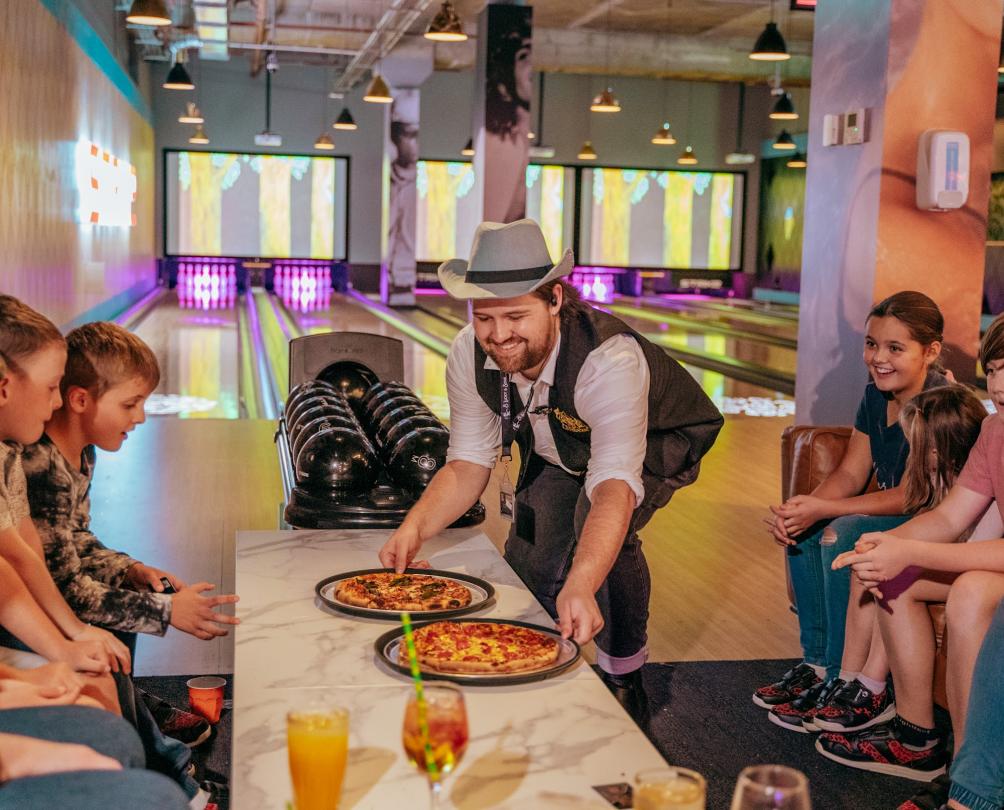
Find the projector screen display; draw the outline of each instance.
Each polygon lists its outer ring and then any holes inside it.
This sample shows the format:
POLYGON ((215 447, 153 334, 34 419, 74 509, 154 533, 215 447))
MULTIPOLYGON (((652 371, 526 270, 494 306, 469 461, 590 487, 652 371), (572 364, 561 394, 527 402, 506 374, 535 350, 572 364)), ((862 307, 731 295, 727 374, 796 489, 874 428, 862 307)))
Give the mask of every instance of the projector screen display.
MULTIPOLYGON (((417 180, 418 199, 416 231, 416 259, 423 262, 441 262, 453 257, 468 258, 475 229, 480 221, 480 209, 474 193, 475 175, 472 163, 444 161, 419 161, 417 180)), ((559 166, 531 164, 526 171, 527 201, 526 216, 540 223, 552 258, 557 261, 564 249, 572 246, 574 195, 574 169, 559 166)))
POLYGON ((172 255, 321 259, 330 260, 345 259, 348 161, 344 158, 179 151, 166 153, 165 181, 166 199, 166 252, 172 255))
POLYGON ((743 189, 744 175, 720 172, 665 171, 604 168, 583 170, 582 175, 579 264, 594 265, 701 270, 732 270, 740 268, 743 189))

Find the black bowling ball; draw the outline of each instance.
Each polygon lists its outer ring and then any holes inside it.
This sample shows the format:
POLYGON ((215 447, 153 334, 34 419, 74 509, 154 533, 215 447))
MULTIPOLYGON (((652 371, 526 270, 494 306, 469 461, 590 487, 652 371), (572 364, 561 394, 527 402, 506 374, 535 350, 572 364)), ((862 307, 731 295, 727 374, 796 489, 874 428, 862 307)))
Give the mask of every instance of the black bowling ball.
POLYGON ((300 411, 291 425, 287 426, 287 434, 290 441, 294 442, 305 425, 312 420, 326 416, 345 418, 353 429, 360 429, 357 421, 348 413, 335 406, 328 404, 320 404, 315 406, 306 408, 300 411))
POLYGON ((377 375, 367 367, 355 361, 342 361, 330 365, 317 375, 319 379, 331 384, 350 400, 355 401, 361 400, 371 386, 379 382, 377 375))
POLYGON ((371 425, 377 425, 388 413, 402 407, 412 405, 427 409, 424 405, 418 398, 411 394, 401 394, 400 396, 387 398, 375 405, 367 415, 371 425))
POLYGON ((313 492, 358 492, 368 490, 375 481, 379 471, 379 463, 371 445, 364 435, 357 431, 342 427, 331 427, 317 432, 303 443, 296 461, 296 476, 298 484, 313 492))
POLYGON ((333 398, 303 400, 286 418, 287 433, 292 433, 294 428, 303 421, 303 414, 325 408, 326 413, 345 416, 354 419, 350 409, 337 399, 333 398))
POLYGON ((318 393, 300 397, 293 405, 287 407, 284 412, 284 418, 288 426, 293 423, 300 412, 307 408, 322 404, 330 404, 334 407, 338 407, 346 411, 350 410, 345 402, 344 398, 332 393, 318 393))
POLYGON ((291 456, 295 465, 299 452, 306 440, 317 432, 328 427, 343 427, 355 431, 359 430, 358 424, 353 420, 341 415, 329 415, 320 416, 300 423, 295 435, 290 437, 291 456))
POLYGON ((329 383, 319 380, 308 380, 292 389, 287 397, 286 403, 285 407, 287 411, 291 408, 302 398, 312 393, 323 394, 337 394, 336 389, 329 383))
POLYGON ((417 402, 419 401, 415 395, 409 391, 387 389, 377 394, 369 400, 363 409, 366 418, 372 420, 375 416, 379 409, 386 407, 387 403, 393 406, 404 404, 407 402, 417 402))
POLYGON ((395 425, 385 434, 378 436, 381 447, 387 451, 393 449, 398 439, 416 429, 428 427, 437 428, 448 435, 448 430, 434 415, 414 415, 406 417, 395 425))
POLYGON ((436 473, 445 463, 449 440, 449 434, 440 428, 430 427, 419 427, 399 438, 386 456, 386 466, 391 475, 398 484, 417 496, 428 484, 436 473))
POLYGON ((387 432, 405 417, 420 415, 432 415, 428 408, 420 403, 406 403, 384 413, 375 424, 372 431, 375 437, 379 439, 387 434, 387 432))
POLYGON ((363 397, 355 403, 359 407, 364 408, 372 397, 384 390, 402 390, 410 393, 410 389, 401 382, 393 381, 378 381, 371 386, 363 397))

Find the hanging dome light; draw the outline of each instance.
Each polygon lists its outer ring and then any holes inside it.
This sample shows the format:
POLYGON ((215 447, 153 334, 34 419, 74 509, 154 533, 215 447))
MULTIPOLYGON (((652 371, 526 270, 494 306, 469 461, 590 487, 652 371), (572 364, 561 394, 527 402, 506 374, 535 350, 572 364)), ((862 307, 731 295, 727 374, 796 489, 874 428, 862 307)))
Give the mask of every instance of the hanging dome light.
POLYGON ((590 141, 586 140, 583 144, 576 157, 581 160, 596 160, 598 156, 590 141))
POLYGON ((787 161, 786 165, 791 168, 807 168, 807 163, 806 156, 802 154, 796 154, 787 161))
POLYGON ((194 102, 187 102, 186 106, 186 110, 178 119, 178 123, 195 124, 201 124, 205 121, 199 109, 194 102))
POLYGON ((331 137, 325 133, 323 133, 318 136, 313 145, 314 149, 327 151, 331 151, 335 149, 335 145, 331 137))
POLYGON ((199 123, 193 135, 189 138, 189 142, 195 144, 207 144, 210 142, 204 130, 203 126, 199 123))
POLYGON ((658 129, 651 139, 651 144, 662 145, 672 145, 677 143, 671 131, 669 122, 664 122, 660 129, 658 129))
POLYGON ((393 98, 385 81, 379 73, 374 72, 373 77, 368 87, 364 96, 364 101, 374 103, 378 103, 389 104, 393 102, 393 98))
POLYGON ((348 108, 346 106, 341 112, 333 124, 333 128, 337 130, 354 131, 358 129, 358 126, 355 122, 348 108))
POLYGON ((179 51, 175 58, 175 62, 166 77, 162 86, 164 89, 181 90, 190 90, 195 88, 194 83, 184 66, 182 62, 183 58, 183 51, 179 51))
POLYGON ((767 23, 764 30, 757 39, 749 56, 750 60, 763 61, 781 61, 790 59, 790 55, 787 50, 786 43, 775 22, 771 21, 767 23))
POLYGON ((608 87, 594 98, 590 107, 590 111, 594 112, 615 113, 621 111, 621 107, 618 101, 612 92, 612 88, 608 87))
POLYGON ((466 156, 475 156, 475 151, 473 147, 473 140, 469 139, 464 146, 461 151, 461 155, 466 156))
POLYGON ((772 145, 775 150, 780 150, 784 151, 795 150, 797 146, 790 133, 784 128, 774 141, 772 145))
POLYGON ((172 22, 170 15, 167 10, 164 0, 133 0, 126 18, 127 22, 138 25, 161 26, 169 26, 172 22))
POLYGON ((425 39, 441 42, 460 42, 465 41, 469 38, 462 28, 460 20, 450 0, 444 0, 439 10, 431 22, 424 35, 425 39))
POLYGON ((797 120, 799 116, 794 106, 790 93, 786 92, 782 92, 769 115, 769 118, 776 120, 797 120))
POLYGON ((677 163, 681 165, 694 165, 698 163, 698 159, 691 145, 687 145, 683 151, 677 159, 677 163))

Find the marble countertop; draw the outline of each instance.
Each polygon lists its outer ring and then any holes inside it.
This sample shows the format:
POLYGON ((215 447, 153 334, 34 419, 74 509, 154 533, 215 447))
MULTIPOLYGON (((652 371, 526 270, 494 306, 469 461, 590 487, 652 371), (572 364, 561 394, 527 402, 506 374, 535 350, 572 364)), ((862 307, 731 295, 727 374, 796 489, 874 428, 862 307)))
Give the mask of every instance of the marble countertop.
MULTIPOLYGON (((243 623, 236 628, 233 734, 232 806, 237 810, 282 810, 291 796, 285 741, 285 712, 321 700, 347 707, 350 714, 350 754, 341 807, 362 810, 426 806, 426 779, 408 762, 401 746, 401 723, 411 680, 378 663, 372 645, 393 623, 344 615, 315 603, 314 588, 320 579, 340 572, 380 566, 376 553, 388 535, 387 531, 275 531, 238 533, 236 551, 236 588, 241 597, 237 613, 243 623)), ((464 687, 471 735, 467 754, 445 785, 445 807, 472 810, 491 808, 610 808, 590 786, 631 780, 636 771, 665 762, 589 667, 582 661, 560 675, 542 682, 506 687, 464 687)), ((450 531, 424 545, 422 554, 436 568, 466 573, 486 579, 496 587, 496 604, 475 616, 514 619, 554 626, 550 619, 484 534, 476 528, 450 531)))

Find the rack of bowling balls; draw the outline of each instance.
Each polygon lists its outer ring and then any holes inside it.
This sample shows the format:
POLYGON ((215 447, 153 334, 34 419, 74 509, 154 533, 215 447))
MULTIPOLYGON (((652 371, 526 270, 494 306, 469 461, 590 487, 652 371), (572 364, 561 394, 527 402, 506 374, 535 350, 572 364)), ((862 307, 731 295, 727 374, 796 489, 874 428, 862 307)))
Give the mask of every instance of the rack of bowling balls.
MULTIPOLYGON (((354 528, 385 528, 398 526, 438 470, 445 464, 449 438, 448 428, 401 382, 377 381, 364 388, 340 386, 318 379, 302 383, 290 392, 280 424, 295 482, 285 509, 285 522, 294 527, 325 529, 354 528)), ((479 501, 452 526, 457 527, 475 525, 484 521, 484 507, 479 501)))

